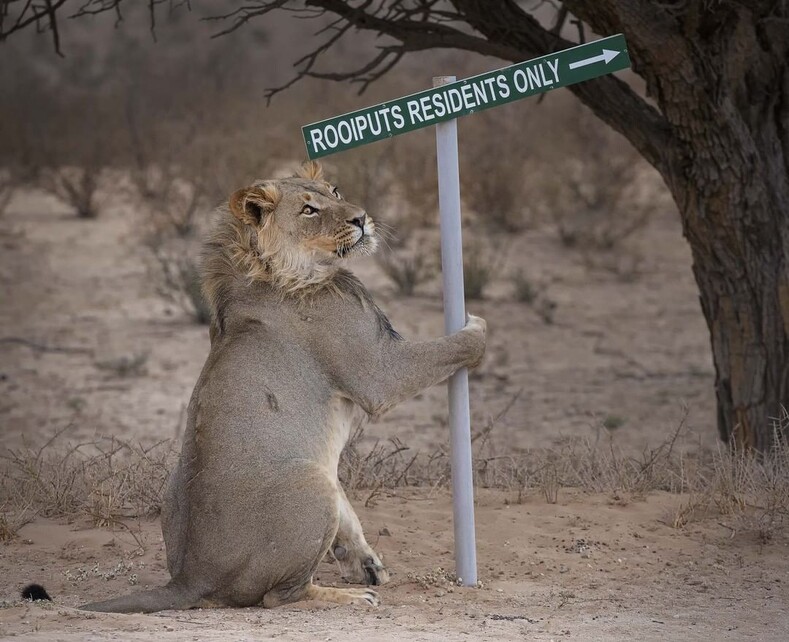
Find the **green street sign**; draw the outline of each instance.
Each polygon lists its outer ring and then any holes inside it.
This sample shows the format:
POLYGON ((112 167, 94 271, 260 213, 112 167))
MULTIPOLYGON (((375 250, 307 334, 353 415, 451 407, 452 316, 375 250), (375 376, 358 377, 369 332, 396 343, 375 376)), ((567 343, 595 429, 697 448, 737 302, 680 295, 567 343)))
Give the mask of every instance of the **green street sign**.
POLYGON ((554 89, 577 83, 631 67, 624 35, 618 34, 612 36, 428 90, 304 126, 302 130, 309 158, 314 159, 363 145, 511 102, 554 89))

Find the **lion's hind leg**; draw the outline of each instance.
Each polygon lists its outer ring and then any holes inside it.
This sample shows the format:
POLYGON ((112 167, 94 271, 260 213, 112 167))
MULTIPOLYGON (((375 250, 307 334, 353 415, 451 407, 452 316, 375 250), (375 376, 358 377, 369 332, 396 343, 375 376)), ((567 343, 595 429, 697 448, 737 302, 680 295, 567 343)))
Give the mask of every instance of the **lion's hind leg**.
POLYGON ((289 469, 281 471, 278 485, 270 487, 267 494, 269 504, 260 506, 256 512, 265 518, 261 531, 273 524, 277 527, 263 536, 262 541, 276 544, 276 554, 260 556, 257 568, 247 567, 244 585, 250 589, 247 600, 251 599, 253 587, 269 586, 262 598, 262 605, 268 608, 304 600, 320 600, 344 604, 357 604, 378 605, 378 596, 374 591, 363 589, 341 589, 318 587, 311 582, 314 574, 336 536, 340 520, 340 501, 336 484, 323 468, 309 463, 295 462, 289 469), (268 578, 276 578, 275 583, 268 578))
POLYGON ((347 581, 353 583, 372 585, 381 585, 387 583, 390 578, 388 570, 384 567, 381 559, 366 541, 360 521, 338 481, 337 485, 339 490, 340 520, 337 534, 331 548, 333 556, 340 566, 343 578, 347 581))
POLYGON ((354 589, 323 587, 315 585, 311 581, 305 586, 301 586, 296 589, 290 588, 275 588, 265 594, 262 605, 267 608, 271 608, 303 600, 316 600, 341 604, 359 604, 367 606, 379 606, 379 595, 371 589, 354 589))

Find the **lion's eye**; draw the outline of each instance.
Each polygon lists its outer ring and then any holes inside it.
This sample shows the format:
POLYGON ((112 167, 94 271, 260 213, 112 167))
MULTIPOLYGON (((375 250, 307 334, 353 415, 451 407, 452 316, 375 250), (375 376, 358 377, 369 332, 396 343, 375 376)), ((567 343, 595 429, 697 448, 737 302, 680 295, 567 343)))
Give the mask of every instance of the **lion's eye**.
POLYGON ((319 209, 310 205, 304 205, 301 211, 301 214, 306 217, 316 217, 319 213, 319 209))
POLYGON ((336 187, 335 186, 332 190, 332 194, 339 200, 342 200, 342 196, 341 195, 336 187))

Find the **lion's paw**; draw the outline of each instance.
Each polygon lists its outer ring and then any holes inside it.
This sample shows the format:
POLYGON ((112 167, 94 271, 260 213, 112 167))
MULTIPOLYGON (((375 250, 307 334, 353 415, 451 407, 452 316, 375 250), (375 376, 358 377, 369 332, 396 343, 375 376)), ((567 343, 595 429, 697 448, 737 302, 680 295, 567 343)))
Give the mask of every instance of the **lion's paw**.
POLYGON ((312 585, 308 594, 308 598, 318 600, 332 602, 342 604, 358 604, 366 606, 377 606, 381 603, 377 592, 371 589, 357 589, 343 588, 323 587, 312 585))

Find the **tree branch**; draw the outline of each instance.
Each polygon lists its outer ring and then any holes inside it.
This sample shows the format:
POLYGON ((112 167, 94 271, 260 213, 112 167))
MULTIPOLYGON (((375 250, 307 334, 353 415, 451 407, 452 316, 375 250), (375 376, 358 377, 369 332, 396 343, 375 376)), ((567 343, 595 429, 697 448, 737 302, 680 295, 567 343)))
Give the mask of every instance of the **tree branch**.
MULTIPOLYGON (((412 4, 368 1, 353 4, 340 0, 307 0, 305 8, 296 8, 281 0, 262 0, 233 11, 234 23, 221 33, 234 31, 252 18, 263 16, 277 9, 333 15, 345 22, 344 26, 377 33, 392 38, 397 44, 386 47, 366 64, 352 72, 319 72, 315 67, 320 57, 348 30, 342 30, 295 64, 300 68, 292 81, 269 92, 270 97, 306 76, 362 82, 362 90, 394 66, 405 53, 435 48, 455 48, 517 62, 567 48, 578 44, 560 37, 558 28, 547 29, 513 0, 497 2, 496 11, 490 11, 490 3, 482 0, 451 0, 452 12, 442 4, 439 12, 435 0, 424 0, 412 4), (474 31, 461 30, 464 24, 474 31)), ((675 150, 671 128, 659 112, 625 83, 614 76, 608 76, 569 87, 599 117, 627 138, 651 164, 664 172, 675 150)), ((587 12, 594 3, 576 0, 576 4, 586 4, 587 12)), ((559 15, 558 26, 567 17, 559 15)), ((664 13, 663 22, 670 20, 664 13)))
MULTIPOLYGON (((670 126, 658 111, 638 95, 624 81, 610 75, 573 85, 568 88, 603 121, 627 138, 646 159, 661 172, 667 168, 675 151, 675 147, 670 126)), ((525 12, 512 0, 505 0, 499 4, 499 10, 495 12, 488 11, 487 3, 478 0, 453 0, 453 4, 464 17, 468 24, 491 41, 505 40, 517 46, 518 56, 507 58, 515 62, 571 47, 576 44, 543 27, 533 16, 525 12)), ((598 2, 587 2, 587 5, 597 6, 598 2)))
POLYGON ((46 0, 43 5, 37 5, 30 1, 26 1, 24 6, 17 16, 15 22, 6 29, 6 23, 9 13, 9 8, 14 0, 0 0, 0 41, 4 40, 11 34, 24 29, 34 24, 40 27, 42 19, 48 18, 48 27, 53 33, 53 45, 57 54, 61 56, 59 35, 57 24, 57 12, 68 0, 46 0))

